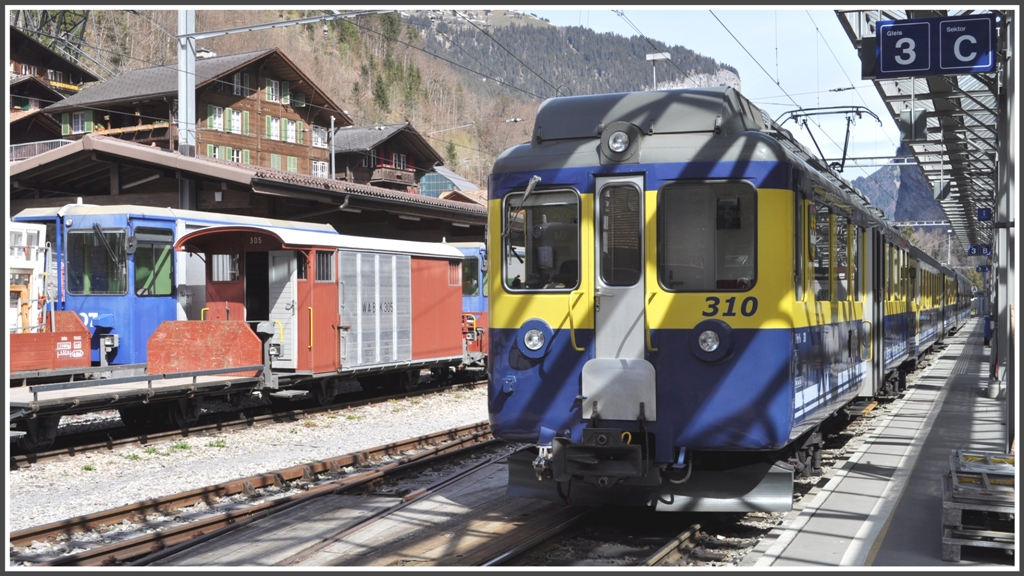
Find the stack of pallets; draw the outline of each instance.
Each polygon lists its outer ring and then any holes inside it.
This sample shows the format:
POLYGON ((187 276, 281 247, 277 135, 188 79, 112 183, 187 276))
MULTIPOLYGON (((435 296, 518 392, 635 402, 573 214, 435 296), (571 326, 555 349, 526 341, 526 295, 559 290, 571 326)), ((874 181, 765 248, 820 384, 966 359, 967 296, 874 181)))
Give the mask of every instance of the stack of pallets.
POLYGON ((971 546, 1014 550, 1014 522, 1015 484, 1014 455, 971 451, 956 448, 950 456, 950 470, 943 478, 943 523, 942 560, 959 562, 961 558, 961 546, 971 546))

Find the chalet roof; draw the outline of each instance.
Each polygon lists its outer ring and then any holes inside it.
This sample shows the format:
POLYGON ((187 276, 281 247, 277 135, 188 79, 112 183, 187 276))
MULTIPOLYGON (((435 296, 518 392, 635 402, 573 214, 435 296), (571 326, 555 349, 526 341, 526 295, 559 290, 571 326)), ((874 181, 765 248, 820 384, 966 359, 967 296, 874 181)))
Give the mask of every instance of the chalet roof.
MULTIPOLYGON (((176 95, 178 91, 178 72, 176 63, 167 65, 137 69, 119 75, 83 90, 47 108, 47 112, 51 113, 86 107, 100 103, 111 103, 176 95)), ((266 55, 273 50, 264 49, 243 53, 205 59, 196 59, 195 64, 197 89, 203 85, 261 57, 266 55)))
POLYGON ((60 55, 14 26, 9 24, 10 55, 28 64, 33 64, 28 60, 33 59, 40 64, 44 65, 49 69, 58 70, 72 74, 79 74, 83 82, 94 82, 100 80, 94 74, 60 55))
MULTIPOLYGON (((176 63, 134 70, 117 76, 88 88, 46 109, 48 113, 60 112, 91 107, 100 104, 105 105, 166 97, 178 97, 178 71, 176 63)), ((273 57, 280 58, 280 66, 275 66, 274 73, 281 75, 284 80, 303 80, 303 85, 311 87, 317 97, 309 103, 335 110, 341 117, 342 123, 351 124, 352 120, 338 105, 331 100, 278 49, 271 48, 208 58, 197 58, 195 62, 196 86, 197 90, 259 59, 273 57)), ((298 89, 297 83, 291 88, 298 89)))
POLYGON ((334 130, 334 153, 366 153, 387 141, 397 138, 401 139, 401 144, 406 147, 414 154, 418 168, 427 168, 443 163, 442 158, 432 146, 408 122, 393 124, 365 126, 349 126, 334 130))
POLYGON ((53 102, 64 100, 65 95, 55 90, 37 77, 25 75, 18 75, 10 78, 9 85, 12 94, 17 95, 45 95, 50 97, 53 102))

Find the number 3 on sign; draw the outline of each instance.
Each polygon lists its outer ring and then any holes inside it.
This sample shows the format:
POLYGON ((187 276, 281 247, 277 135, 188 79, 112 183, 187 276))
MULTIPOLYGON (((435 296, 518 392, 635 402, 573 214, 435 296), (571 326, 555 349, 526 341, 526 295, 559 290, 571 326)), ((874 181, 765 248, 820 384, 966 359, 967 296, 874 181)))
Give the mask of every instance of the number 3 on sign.
MULTIPOLYGON (((736 316, 736 297, 730 297, 725 299, 724 312, 720 297, 710 296, 705 299, 707 308, 702 313, 703 316, 709 317, 716 316, 720 314, 725 317, 736 316)), ((739 313, 745 317, 750 317, 755 314, 758 306, 758 302, 756 298, 751 296, 744 299, 741 303, 739 309, 739 313)))

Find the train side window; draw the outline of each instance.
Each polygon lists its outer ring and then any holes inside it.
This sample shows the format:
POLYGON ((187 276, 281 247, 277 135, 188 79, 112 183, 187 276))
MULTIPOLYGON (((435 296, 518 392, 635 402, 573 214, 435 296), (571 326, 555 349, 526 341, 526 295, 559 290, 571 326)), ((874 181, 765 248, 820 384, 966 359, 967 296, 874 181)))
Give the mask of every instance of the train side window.
POLYGON ((463 296, 476 296, 480 293, 479 279, 479 259, 475 256, 471 256, 463 259, 462 266, 462 292, 463 296))
POLYGON ((812 286, 812 292, 817 301, 826 301, 831 300, 830 282, 833 273, 832 269, 831 232, 830 228, 831 218, 827 209, 823 207, 818 207, 812 204, 809 208, 809 221, 808 228, 811 235, 809 242, 811 249, 811 260, 814 271, 812 286))
POLYGON ((134 235, 137 243, 134 255, 134 267, 135 293, 139 296, 170 296, 173 292, 173 271, 174 251, 172 247, 173 241, 173 233, 170 229, 147 228, 136 228, 134 235))
POLYGON ((332 251, 326 251, 316 250, 316 282, 333 282, 335 277, 334 274, 334 260, 332 251))
POLYGON ((296 261, 296 280, 307 280, 307 257, 305 253, 301 251, 295 251, 296 261))
POLYGON ((658 276, 661 286, 670 291, 746 291, 753 287, 757 279, 757 192, 750 184, 735 182, 716 183, 671 183, 665 186, 659 194, 658 217, 658 276))
POLYGON ((849 291, 850 271, 852 264, 849 251, 850 243, 850 230, 848 219, 843 216, 835 216, 834 221, 835 247, 835 266, 833 267, 835 300, 840 301, 845 301, 849 299, 849 291))
POLYGON ((862 275, 862 270, 864 269, 863 238, 863 231, 855 226, 851 226, 852 282, 854 298, 855 301, 861 301, 863 296, 862 275))
POLYGON ((227 282, 240 280, 240 254, 235 254, 215 254, 211 255, 211 265, 212 269, 211 282, 227 282))
POLYGON ((127 274, 126 233, 125 229, 101 230, 98 226, 94 229, 74 230, 68 231, 66 252, 67 266, 67 283, 69 293, 81 295, 122 295, 127 293, 127 274))
POLYGON ((573 191, 535 191, 524 199, 524 193, 513 193, 506 196, 502 225, 504 286, 514 290, 572 290, 580 285, 580 256, 579 239, 580 233, 579 196, 573 191))

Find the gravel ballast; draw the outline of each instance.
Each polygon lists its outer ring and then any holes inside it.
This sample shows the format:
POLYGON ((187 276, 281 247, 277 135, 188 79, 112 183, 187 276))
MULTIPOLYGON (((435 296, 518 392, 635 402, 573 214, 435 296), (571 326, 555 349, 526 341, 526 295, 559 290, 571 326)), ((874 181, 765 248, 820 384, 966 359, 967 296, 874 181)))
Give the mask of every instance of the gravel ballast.
POLYGON ((227 432, 144 446, 126 447, 107 452, 92 452, 58 461, 51 461, 8 472, 7 493, 7 533, 239 478, 355 452, 418 436, 487 420, 486 386, 477 386, 315 415, 296 422, 227 432))

